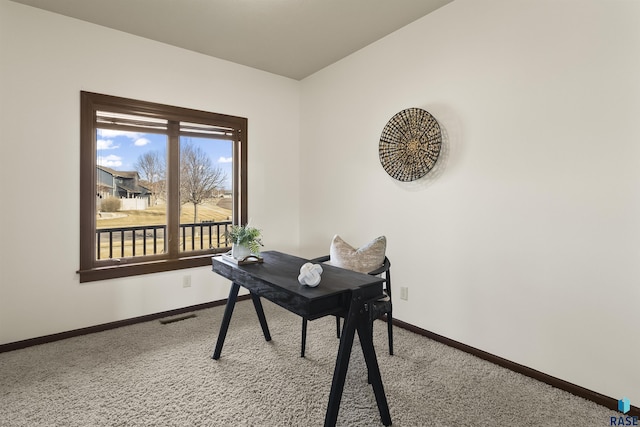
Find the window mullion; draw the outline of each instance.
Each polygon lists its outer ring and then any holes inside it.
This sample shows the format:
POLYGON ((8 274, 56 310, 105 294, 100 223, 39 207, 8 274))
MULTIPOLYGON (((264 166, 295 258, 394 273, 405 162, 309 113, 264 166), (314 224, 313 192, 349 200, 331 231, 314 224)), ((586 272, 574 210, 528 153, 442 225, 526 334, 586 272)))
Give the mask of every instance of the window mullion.
POLYGON ((167 244, 167 250, 170 258, 179 258, 180 230, 180 176, 180 148, 179 121, 170 121, 168 124, 168 157, 167 161, 168 165, 167 177, 168 191, 167 231, 168 235, 167 244))
POLYGON ((245 224, 248 220, 247 197, 247 168, 241 166, 247 164, 248 159, 246 137, 247 132, 246 125, 242 128, 237 129, 237 137, 234 143, 234 148, 233 159, 234 163, 233 172, 235 176, 233 180, 233 194, 234 202, 233 219, 235 224, 245 224))

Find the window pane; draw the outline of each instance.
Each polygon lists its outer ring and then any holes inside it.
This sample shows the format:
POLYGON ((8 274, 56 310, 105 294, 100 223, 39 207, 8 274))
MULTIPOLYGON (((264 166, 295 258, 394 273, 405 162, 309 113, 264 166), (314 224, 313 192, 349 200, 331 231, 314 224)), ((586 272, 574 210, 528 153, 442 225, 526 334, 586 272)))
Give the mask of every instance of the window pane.
POLYGON ((203 137, 180 136, 180 252, 205 250, 215 248, 223 248, 228 246, 225 237, 225 232, 231 224, 233 216, 232 182, 233 172, 233 143, 229 140, 222 140, 203 137))
POLYGON ((166 253, 167 212, 166 167, 167 136, 160 134, 136 132, 97 128, 96 136, 97 150, 96 167, 97 171, 96 206, 96 259, 100 260, 154 255, 166 253))

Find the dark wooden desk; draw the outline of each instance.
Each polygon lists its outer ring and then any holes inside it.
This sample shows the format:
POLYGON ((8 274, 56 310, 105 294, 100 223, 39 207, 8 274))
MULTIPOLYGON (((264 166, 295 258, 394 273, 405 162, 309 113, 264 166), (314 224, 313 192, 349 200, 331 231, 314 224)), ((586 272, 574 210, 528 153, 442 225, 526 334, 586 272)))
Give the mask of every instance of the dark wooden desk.
POLYGON ((386 426, 392 425, 390 415, 370 331, 370 323, 366 310, 367 302, 377 298, 382 294, 382 279, 372 276, 330 266, 323 266, 322 278, 319 287, 311 288, 300 285, 297 280, 301 266, 309 260, 274 251, 266 251, 262 253, 264 263, 239 266, 217 257, 212 258, 213 271, 232 281, 231 287, 212 359, 219 359, 240 287, 245 287, 249 291, 266 340, 270 342, 271 338, 260 297, 263 297, 298 315, 310 320, 333 314, 343 316, 345 320, 340 342, 325 419, 325 426, 335 426, 356 331, 357 330, 382 422, 386 426))

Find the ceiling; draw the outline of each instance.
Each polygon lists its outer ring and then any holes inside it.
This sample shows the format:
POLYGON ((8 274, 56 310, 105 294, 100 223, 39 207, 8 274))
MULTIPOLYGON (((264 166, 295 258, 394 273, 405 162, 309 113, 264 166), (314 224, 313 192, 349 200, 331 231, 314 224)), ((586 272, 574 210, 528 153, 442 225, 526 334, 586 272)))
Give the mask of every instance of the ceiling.
POLYGON ((12 0, 17 2, 215 57, 298 80, 302 79, 447 4, 454 0, 12 0))

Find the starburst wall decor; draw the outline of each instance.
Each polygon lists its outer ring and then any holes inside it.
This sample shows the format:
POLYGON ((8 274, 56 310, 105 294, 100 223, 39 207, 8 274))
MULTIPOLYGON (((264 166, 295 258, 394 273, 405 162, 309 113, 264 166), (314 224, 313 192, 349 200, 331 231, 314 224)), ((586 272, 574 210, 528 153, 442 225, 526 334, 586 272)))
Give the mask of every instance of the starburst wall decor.
POLYGON ((418 108, 410 108, 401 111, 394 115, 385 126, 382 132, 379 143, 379 158, 383 168, 394 179, 405 182, 417 180, 427 174, 436 164, 440 153, 442 142, 442 134, 440 126, 435 118, 425 110, 418 108))

